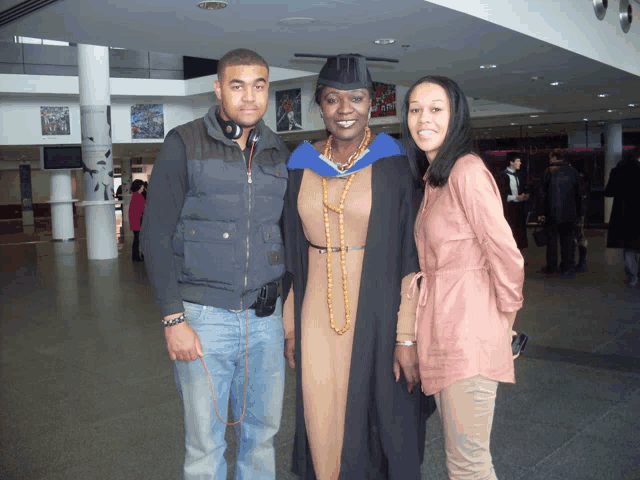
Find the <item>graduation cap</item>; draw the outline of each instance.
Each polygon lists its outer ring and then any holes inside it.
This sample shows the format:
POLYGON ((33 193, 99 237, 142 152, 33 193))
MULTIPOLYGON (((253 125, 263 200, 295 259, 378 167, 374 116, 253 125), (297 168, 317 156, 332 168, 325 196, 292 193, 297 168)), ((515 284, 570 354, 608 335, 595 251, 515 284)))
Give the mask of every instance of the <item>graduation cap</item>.
POLYGON ((400 60, 387 58, 373 57, 368 57, 358 54, 349 54, 329 55, 307 54, 294 53, 295 57, 323 58, 327 59, 318 76, 317 84, 329 86, 341 90, 352 90, 362 88, 372 88, 373 84, 371 75, 366 65, 366 61, 381 61, 398 63, 400 60))

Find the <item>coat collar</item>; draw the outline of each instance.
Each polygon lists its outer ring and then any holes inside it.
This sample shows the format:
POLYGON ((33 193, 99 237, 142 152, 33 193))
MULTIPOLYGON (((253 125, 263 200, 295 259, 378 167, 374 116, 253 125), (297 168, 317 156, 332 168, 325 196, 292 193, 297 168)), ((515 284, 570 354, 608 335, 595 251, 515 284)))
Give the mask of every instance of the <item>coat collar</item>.
POLYGON ((287 165, 288 170, 309 168, 319 175, 327 177, 344 177, 354 173, 372 164, 379 159, 386 157, 405 154, 403 147, 397 140, 384 133, 380 133, 369 146, 352 167, 348 170, 343 172, 338 169, 335 164, 318 151, 307 141, 303 142, 292 154, 287 165))

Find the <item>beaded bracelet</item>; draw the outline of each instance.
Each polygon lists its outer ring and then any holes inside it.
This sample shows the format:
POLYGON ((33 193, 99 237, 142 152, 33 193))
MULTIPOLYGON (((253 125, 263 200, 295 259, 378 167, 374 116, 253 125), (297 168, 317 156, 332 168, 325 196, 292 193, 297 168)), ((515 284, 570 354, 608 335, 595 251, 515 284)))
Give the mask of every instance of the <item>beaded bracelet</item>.
POLYGON ((183 322, 186 320, 184 313, 179 316, 179 317, 169 320, 162 319, 162 323, 164 327, 169 327, 174 326, 183 322))
POLYGON ((416 345, 417 342, 415 341, 396 341, 396 346, 411 346, 416 345))

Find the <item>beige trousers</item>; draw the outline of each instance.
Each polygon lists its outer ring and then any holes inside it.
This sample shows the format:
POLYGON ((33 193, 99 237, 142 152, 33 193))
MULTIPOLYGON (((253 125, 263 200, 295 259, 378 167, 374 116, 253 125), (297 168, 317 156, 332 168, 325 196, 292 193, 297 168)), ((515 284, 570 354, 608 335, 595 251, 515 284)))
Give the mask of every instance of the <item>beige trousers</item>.
POLYGON ((490 437, 494 414, 495 402, 498 382, 480 376, 476 376, 458 382, 445 388, 434 395, 437 406, 442 422, 444 431, 447 466, 450 480, 497 480, 494 470, 490 450, 490 437))

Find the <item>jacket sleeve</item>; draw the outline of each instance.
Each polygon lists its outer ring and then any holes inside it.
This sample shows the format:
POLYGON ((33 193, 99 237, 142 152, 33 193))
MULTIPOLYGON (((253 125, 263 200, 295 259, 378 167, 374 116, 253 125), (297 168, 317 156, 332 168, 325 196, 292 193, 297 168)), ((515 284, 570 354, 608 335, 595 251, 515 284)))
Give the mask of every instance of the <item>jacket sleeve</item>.
POLYGON ((538 215, 549 216, 548 205, 548 189, 550 181, 550 173, 548 170, 543 173, 541 181, 540 193, 538 201, 538 215))
POLYGON ((147 202, 141 236, 146 268, 149 276, 155 301, 160 307, 163 316, 184 312, 174 261, 172 242, 188 188, 187 158, 184 143, 177 132, 170 132, 165 139, 163 147, 155 162, 150 181, 147 202))
POLYGON ((605 193, 605 197, 615 197, 619 189, 618 185, 619 183, 618 174, 617 176, 618 168, 614 167, 610 173, 609 179, 606 186, 605 193))
POLYGON ((501 200, 495 180, 479 158, 464 157, 457 162, 464 161, 465 163, 453 169, 449 181, 453 194, 458 200, 489 262, 491 278, 494 285, 497 298, 497 307, 503 312, 511 312, 519 310, 523 303, 522 291, 524 280, 524 260, 516 245, 512 232, 503 214, 501 200))

